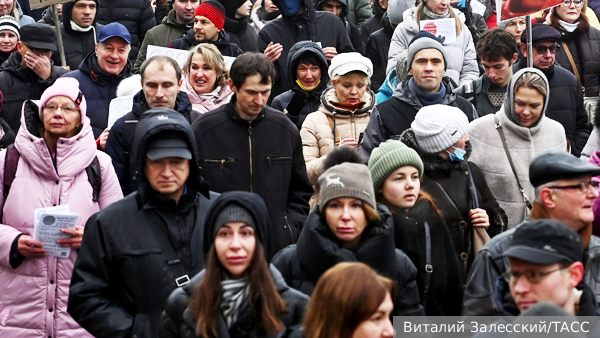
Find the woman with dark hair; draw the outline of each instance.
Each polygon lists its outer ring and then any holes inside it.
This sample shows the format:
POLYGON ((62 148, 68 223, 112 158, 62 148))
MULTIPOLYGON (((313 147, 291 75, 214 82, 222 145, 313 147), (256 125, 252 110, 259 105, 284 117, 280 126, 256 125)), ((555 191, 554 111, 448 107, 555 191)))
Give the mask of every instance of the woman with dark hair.
POLYGON ((296 245, 291 245, 279 252, 273 259, 273 263, 280 271, 288 284, 306 294, 312 294, 319 278, 329 269, 340 262, 362 262, 394 281, 398 290, 394 302, 396 306, 393 315, 423 315, 415 280, 417 272, 412 262, 401 250, 395 249, 393 220, 387 208, 376 203, 370 172, 367 165, 347 162, 330 167, 318 179, 320 194, 318 204, 309 215, 296 245))
POLYGON ((256 30, 251 27, 250 15, 253 3, 249 0, 217 0, 225 7, 226 13, 224 28, 225 32, 230 35, 230 41, 240 47, 245 52, 254 52, 258 51, 257 34, 256 30))
POLYGON ((206 267, 185 286, 174 291, 168 299, 159 327, 159 338, 189 337, 273 337, 286 328, 300 323, 308 300, 307 296, 287 286, 277 269, 269 265, 267 258, 271 255, 264 250, 269 247, 270 220, 266 206, 260 196, 246 192, 229 192, 223 194, 215 200, 208 212, 205 224, 204 237, 204 251, 206 267))
POLYGON ((417 268, 417 282, 423 307, 427 316, 457 316, 461 314, 463 289, 458 262, 448 228, 431 196, 421 189, 421 181, 424 172, 423 163, 416 151, 396 140, 387 140, 374 149, 369 160, 369 166, 373 179, 373 183, 378 202, 384 204, 390 209, 393 218, 396 248, 400 249, 406 253, 417 268))

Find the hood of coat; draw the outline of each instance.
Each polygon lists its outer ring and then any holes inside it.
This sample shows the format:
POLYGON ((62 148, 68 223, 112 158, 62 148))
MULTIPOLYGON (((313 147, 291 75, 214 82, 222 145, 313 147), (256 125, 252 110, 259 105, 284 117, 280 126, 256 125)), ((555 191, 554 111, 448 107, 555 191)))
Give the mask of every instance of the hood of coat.
MULTIPOLYGON (((210 199, 207 183, 202 178, 197 146, 192 129, 190 124, 182 114, 176 111, 165 108, 156 108, 144 112, 139 118, 132 146, 132 158, 135 162, 131 165, 136 169, 135 178, 139 180, 140 184, 140 196, 145 199, 150 195, 146 193, 152 189, 148 187, 144 172, 145 161, 148 143, 152 137, 163 131, 175 131, 183 134, 192 153, 192 158, 190 161, 190 171, 189 176, 186 182, 187 187, 199 192, 210 199)), ((145 201, 141 200, 138 207, 142 207, 145 201)), ((138 95, 138 102, 140 93, 138 95)))
MULTIPOLYGON (((70 23, 72 16, 72 11, 75 5, 79 0, 68 2, 63 5, 62 14, 62 20, 65 31, 69 33, 74 33, 70 23)), ((96 10, 97 8, 96 14, 92 23, 92 26, 96 26, 97 22, 98 15, 100 7, 99 0, 93 0, 96 4, 96 10)), ((96 35, 98 32, 96 30, 96 35)))
POLYGON ((351 111, 335 107, 332 103, 337 103, 339 102, 334 88, 328 87, 323 93, 321 97, 321 105, 318 110, 329 116, 335 115, 339 118, 349 118, 352 116, 359 116, 366 115, 371 113, 376 103, 375 93, 370 89, 366 91, 361 100, 361 102, 365 102, 365 104, 362 108, 351 111))
POLYGON ((382 8, 378 1, 373 1, 372 12, 374 17, 382 18, 387 11, 386 9, 382 8))
POLYGON ((91 51, 82 61, 79 66, 78 70, 90 77, 96 84, 103 85, 118 85, 122 79, 126 78, 132 75, 132 68, 133 68, 129 59, 126 60, 126 64, 121 73, 116 75, 107 73, 100 67, 95 51, 91 51))
MULTIPOLYGON (((348 0, 336 0, 339 1, 342 5, 342 11, 339 16, 342 20, 342 21, 346 22, 344 20, 347 16, 349 11, 348 4, 348 0)), ((319 8, 328 0, 316 0, 315 3, 315 10, 319 11, 319 10, 323 11, 323 10, 319 8)))
POLYGON ((21 119, 21 128, 19 128, 15 141, 15 146, 21 155, 35 172, 44 178, 53 180, 66 177, 74 177, 82 172, 92 161, 96 155, 96 145, 89 119, 86 115, 82 117, 82 125, 80 131, 75 135, 69 138, 60 138, 57 144, 56 155, 56 165, 43 136, 39 134, 43 127, 43 123, 39 116, 39 108, 40 102, 37 100, 26 100, 23 105, 21 119))
POLYGON ((385 205, 377 205, 381 220, 368 225, 362 234, 360 242, 350 250, 339 247, 334 241, 335 237, 328 226, 318 207, 312 210, 298 239, 296 251, 300 264, 310 279, 316 283, 319 277, 328 269, 340 262, 363 262, 383 275, 394 269, 396 257, 395 251, 393 218, 385 205))
POLYGON ((45 23, 51 26, 54 26, 55 24, 54 16, 53 15, 52 9, 53 8, 49 7, 42 13, 42 17, 40 21, 37 22, 45 23))
POLYGON ((291 46, 287 59, 287 71, 289 84, 292 90, 298 91, 302 90, 296 82, 297 78, 296 71, 300 60, 305 56, 309 55, 314 57, 318 60, 321 73, 321 81, 317 87, 310 92, 311 95, 317 96, 321 96, 322 93, 327 86, 330 80, 328 73, 328 63, 322 48, 317 43, 309 41, 301 41, 291 46))
POLYGON ((530 126, 528 128, 532 128, 539 125, 545 115, 547 109, 548 103, 548 97, 550 97, 550 87, 547 79, 543 72, 535 68, 523 68, 516 72, 511 79, 508 86, 505 99, 501 110, 505 110, 504 111, 509 120, 516 124, 516 125, 521 126, 515 113, 515 85, 518 80, 523 76, 528 73, 534 73, 539 75, 544 80, 547 90, 547 94, 544 98, 544 105, 538 121, 530 126))
POLYGON ((258 195, 253 193, 240 191, 225 192, 215 200, 208 211, 204 225, 204 245, 203 249, 205 262, 209 251, 213 245, 216 231, 216 221, 222 210, 226 207, 232 205, 237 205, 245 209, 251 215, 255 225, 255 234, 256 238, 262 245, 265 250, 265 256, 268 263, 274 253, 267 250, 271 247, 271 238, 270 233, 271 229, 270 222, 270 217, 264 200, 258 195))

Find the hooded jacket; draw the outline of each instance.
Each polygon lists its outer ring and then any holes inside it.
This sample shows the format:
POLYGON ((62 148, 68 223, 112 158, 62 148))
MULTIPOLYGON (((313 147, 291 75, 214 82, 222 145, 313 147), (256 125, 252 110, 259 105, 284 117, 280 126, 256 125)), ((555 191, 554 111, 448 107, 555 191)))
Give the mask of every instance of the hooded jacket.
MULTIPOLYGON (((290 89, 289 80, 287 72, 287 62, 289 53, 292 46, 296 43, 300 41, 308 40, 316 43, 320 43, 322 48, 331 47, 335 47, 338 54, 354 51, 343 22, 334 14, 329 12, 314 11, 313 2, 309 0, 302 0, 302 5, 304 9, 304 13, 291 16, 284 15, 272 21, 259 32, 258 41, 259 52, 263 52, 271 42, 281 44, 283 48, 281 55, 274 63, 276 74, 276 78, 273 84, 270 98, 273 98, 290 89)), ((274 2, 281 11, 284 0, 275 0, 274 2)))
POLYGON ((147 50, 148 46, 151 45, 166 47, 173 41, 184 37, 190 29, 193 29, 193 23, 187 24, 182 24, 177 21, 176 13, 174 9, 171 9, 166 17, 164 17, 159 25, 149 30, 146 34, 144 39, 141 44, 134 67, 134 72, 139 74, 142 63, 146 60, 147 50))
POLYGON ((293 123, 300 129, 307 115, 317 110, 321 103, 321 96, 323 92, 328 85, 330 80, 328 73, 328 63, 324 53, 317 43, 309 41, 301 41, 292 46, 288 55, 287 68, 287 78, 291 89, 281 94, 274 98, 271 107, 282 112, 286 113, 293 123), (297 69, 299 65, 300 59, 307 55, 312 55, 319 63, 318 65, 321 71, 321 79, 319 84, 316 88, 309 92, 304 91, 297 83, 297 69), (303 91, 308 94, 308 98, 304 106, 298 116, 288 115, 287 108, 292 99, 294 93, 303 91))
POLYGON ((371 89, 376 92, 378 91, 386 79, 386 67, 387 65, 389 48, 394 30, 389 21, 387 14, 386 12, 381 20, 382 28, 372 33, 365 41, 365 57, 369 58, 373 64, 373 74, 371 77, 371 89))
MULTIPOLYGON (((561 124, 551 119, 545 117, 546 106, 544 106, 537 123, 529 127, 523 127, 512 116, 514 112, 514 100, 515 84, 519 78, 529 72, 543 75, 538 69, 527 68, 519 71, 512 78, 508 86, 505 104, 497 113, 488 115, 478 119, 469 124, 468 133, 473 150, 470 161, 479 167, 500 205, 506 211, 508 218, 508 227, 512 228, 524 220, 528 211, 504 149, 495 121, 497 119, 502 128, 510 154, 521 184, 530 200, 535 199, 535 190, 529 179, 529 165, 537 155, 553 149, 567 151, 566 135, 561 124)), ((544 75, 542 77, 546 83, 546 87, 549 87, 544 75)), ((547 97, 555 93, 549 92, 547 97)))
POLYGON ((398 80, 396 74, 396 70, 391 70, 388 74, 385 80, 379 89, 379 91, 376 95, 377 103, 380 104, 386 101, 391 98, 398 84, 398 80))
POLYGON ((258 42, 257 44, 258 33, 250 26, 251 22, 250 17, 239 18, 233 18, 228 16, 225 18, 224 31, 228 33, 230 37, 230 41, 235 44, 239 46, 242 51, 247 52, 258 52, 258 42))
POLYGON ((372 16, 370 2, 367 0, 348 0, 348 8, 349 8, 347 17, 350 23, 354 25, 359 29, 361 28, 364 22, 372 16))
POLYGON ((180 277, 173 266, 177 264, 190 278, 203 269, 203 224, 209 207, 217 194, 209 193, 206 183, 202 180, 194 137, 189 124, 182 115, 172 110, 163 108, 150 110, 141 116, 134 142, 134 164, 141 176, 141 182, 138 190, 89 219, 85 235, 72 277, 68 308, 74 319, 95 336, 122 338, 135 336, 140 337, 156 337, 160 315, 171 292, 177 288, 176 278, 180 277), (185 183, 185 192, 178 201, 160 195, 154 191, 144 175, 145 159, 149 141, 162 131, 178 132, 184 136, 193 157, 189 162, 189 175, 185 183), (177 259, 173 260, 165 251, 157 234, 169 242, 177 259))
MULTIPOLYGON (((355 22, 351 22, 349 18, 348 19, 349 9, 348 0, 339 0, 342 5, 342 10, 339 17, 343 22, 353 47, 355 51, 364 54, 364 49, 359 29, 356 25, 355 22)), ((323 11, 326 9, 320 7, 327 1, 325 0, 315 0, 315 11, 323 11)))
POLYGON ((55 22, 52 10, 52 7, 48 7, 43 11, 41 19, 40 19, 36 22, 39 23, 45 24, 51 26, 55 26, 55 22))
POLYGON ((1 115, 3 119, 7 122, 12 130, 16 132, 19 128, 21 124, 21 115, 23 103, 27 100, 32 100, 39 99, 44 91, 53 84, 56 79, 69 71, 56 65, 55 67, 51 61, 51 72, 50 77, 42 81, 33 70, 21 65, 22 57, 18 51, 14 51, 6 62, 0 66, 0 90, 3 94, 4 100, 1 115))
POLYGON ((349 250, 339 247, 334 241, 335 236, 330 230, 318 207, 312 210, 301 233, 297 244, 288 246, 277 254, 273 259, 273 264, 280 271, 288 285, 306 294, 311 295, 319 279, 328 269, 341 262, 361 262, 366 264, 382 275, 391 279, 396 283, 396 296, 393 315, 414 316, 423 315, 423 310, 420 304, 416 280, 417 272, 413 263, 401 250, 395 249, 394 238, 394 224, 387 207, 378 204, 378 210, 381 216, 381 221, 368 225, 362 234, 360 242, 356 246, 349 250))
MULTIPOLYGON (((228 34, 224 32, 220 32, 218 41, 204 41, 201 43, 210 43, 215 45, 219 50, 223 56, 236 57, 244 53, 237 44, 230 42, 230 38, 228 34)), ((192 27, 187 33, 184 37, 173 41, 168 44, 168 47, 177 49, 188 50, 202 42, 197 41, 194 34, 194 30, 192 27)))
MULTIPOLYGON (((79 1, 72 1, 64 4, 62 17, 63 21, 59 26, 61 30, 66 61, 71 70, 76 70, 85 57, 91 52, 95 51, 96 39, 98 33, 103 26, 103 25, 97 23, 97 15, 95 16, 90 30, 86 32, 81 32, 73 30, 71 26, 72 11, 75 5, 79 1)), ((52 59, 56 65, 61 65, 60 54, 57 52, 52 54, 52 59)), ((94 0, 98 9, 99 6, 99 0, 94 0)))
MULTIPOLYGON (((450 77, 456 83, 460 86, 479 77, 479 69, 477 61, 477 57, 471 33, 468 28, 464 25, 464 15, 457 10, 451 8, 459 17, 463 24, 463 28, 456 38, 456 43, 452 44, 444 43, 446 54, 448 57, 446 61, 446 76, 450 77)), ((388 72, 396 67, 398 55, 404 50, 408 48, 413 37, 420 31, 419 24, 416 20, 417 7, 404 11, 403 20, 396 28, 393 35, 389 49, 389 56, 386 71, 388 72)))
MULTIPOLYGON (((68 204, 70 211, 79 214, 78 224, 83 225, 94 214, 123 198, 109 157, 97 150, 88 118, 82 113, 82 127, 77 134, 69 138, 59 138, 54 160, 45 141, 39 134, 39 128, 42 123, 39 117, 39 101, 28 100, 23 105, 21 120, 23 127, 19 129, 14 145, 20 154, 17 172, 8 195, 4 201, 4 194, 0 192, 0 204, 3 209, 3 219, 0 228, 0 282, 4 289, 0 293, 0 310, 4 315, 0 328, 0 337, 14 337, 22 335, 33 337, 79 338, 92 336, 78 325, 67 312, 67 301, 72 272, 79 250, 72 249, 66 260, 48 256, 41 258, 25 258, 17 253, 15 243, 22 234, 33 234, 34 225, 33 219, 34 209, 68 204), (102 182, 98 203, 92 201, 92 187, 88 181, 86 169, 96 156, 98 160, 102 182)), ((6 151, 0 153, 0 181, 4 178, 6 151)))

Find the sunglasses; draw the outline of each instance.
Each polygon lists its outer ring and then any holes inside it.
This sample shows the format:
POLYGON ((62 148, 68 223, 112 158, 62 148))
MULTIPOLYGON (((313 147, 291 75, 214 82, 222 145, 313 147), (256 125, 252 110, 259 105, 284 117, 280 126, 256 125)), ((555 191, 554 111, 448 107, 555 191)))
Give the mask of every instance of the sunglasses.
POLYGON ((558 44, 554 44, 550 46, 540 45, 533 46, 534 50, 535 49, 538 54, 547 54, 545 53, 549 50, 551 54, 555 54, 560 50, 560 46, 558 44))

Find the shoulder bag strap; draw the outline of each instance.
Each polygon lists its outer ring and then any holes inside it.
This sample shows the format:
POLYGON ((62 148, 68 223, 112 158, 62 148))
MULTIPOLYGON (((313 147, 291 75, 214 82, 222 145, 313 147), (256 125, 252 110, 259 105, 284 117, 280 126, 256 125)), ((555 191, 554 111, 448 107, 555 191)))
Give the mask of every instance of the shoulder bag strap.
POLYGON ((422 305, 427 308, 427 302, 430 284, 431 279, 433 271, 433 268, 431 258, 431 243, 430 228, 426 220, 424 223, 426 242, 425 241, 426 247, 426 260, 425 271, 426 273, 425 278, 425 282, 423 294, 422 305))
POLYGON ((334 140, 334 146, 337 147, 341 142, 341 138, 340 138, 336 136, 335 120, 335 114, 333 114, 333 117, 329 116, 330 115, 325 114, 327 118, 331 129, 334 140))
POLYGON ((510 165, 513 174, 516 179, 521 193, 524 201, 528 209, 532 210, 532 205, 529 199, 526 195, 523 187, 516 172, 510 153, 507 146, 505 136, 501 124, 498 119, 496 115, 494 115, 495 124, 495 128, 497 129, 510 165))
POLYGON ((561 43, 565 50, 566 54, 573 69, 574 74, 579 81, 581 83, 582 83, 580 75, 575 63, 572 55, 568 46, 565 42, 561 42, 561 43))
POLYGON ((158 241, 163 253, 167 259, 167 265, 169 266, 175 277, 175 282, 178 287, 184 286, 190 282, 190 278, 184 268, 172 245, 172 244, 168 237, 166 226, 161 226, 161 222, 157 222, 156 220, 148 222, 154 233, 156 240, 158 241))

